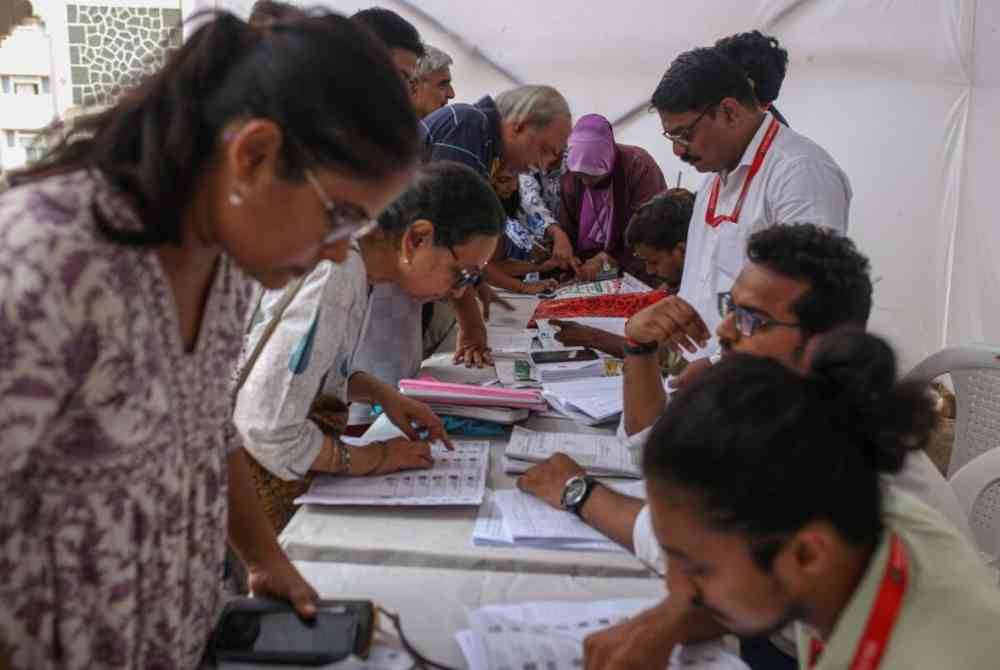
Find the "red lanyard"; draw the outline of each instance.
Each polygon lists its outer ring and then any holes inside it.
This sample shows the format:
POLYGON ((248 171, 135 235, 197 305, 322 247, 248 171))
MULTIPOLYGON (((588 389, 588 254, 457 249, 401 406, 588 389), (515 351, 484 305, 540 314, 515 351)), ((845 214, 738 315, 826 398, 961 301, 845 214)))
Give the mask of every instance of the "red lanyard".
POLYGON ((705 216, 705 223, 714 228, 724 222, 738 223, 738 219, 751 182, 762 166, 765 157, 780 127, 780 123, 773 118, 770 124, 752 162, 747 175, 744 180, 740 195, 732 215, 722 215, 717 217, 715 213, 720 189, 721 177, 717 176, 711 190, 705 216))
MULTIPOLYGON (((890 554, 883 578, 871 612, 849 668, 853 670, 873 670, 878 667, 897 618, 908 583, 908 563, 905 547, 897 535, 893 534, 890 540, 890 554)), ((823 648, 822 643, 814 638, 810 642, 808 669, 814 667, 823 648)))

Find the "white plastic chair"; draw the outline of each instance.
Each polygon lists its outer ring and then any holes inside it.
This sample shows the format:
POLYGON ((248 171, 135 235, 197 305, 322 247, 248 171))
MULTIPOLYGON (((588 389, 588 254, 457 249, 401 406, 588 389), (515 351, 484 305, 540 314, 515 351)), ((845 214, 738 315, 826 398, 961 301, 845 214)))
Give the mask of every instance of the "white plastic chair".
POLYGON ((949 481, 962 507, 968 514, 969 522, 980 551, 995 560, 1000 554, 1000 448, 995 448, 978 456, 959 469, 949 481))
POLYGON ((975 344, 967 346, 948 348, 932 355, 919 364, 906 376, 905 380, 927 383, 944 374, 950 374, 956 397, 956 415, 954 444, 948 468, 949 478, 974 458, 1000 445, 1000 347, 983 344, 975 344))

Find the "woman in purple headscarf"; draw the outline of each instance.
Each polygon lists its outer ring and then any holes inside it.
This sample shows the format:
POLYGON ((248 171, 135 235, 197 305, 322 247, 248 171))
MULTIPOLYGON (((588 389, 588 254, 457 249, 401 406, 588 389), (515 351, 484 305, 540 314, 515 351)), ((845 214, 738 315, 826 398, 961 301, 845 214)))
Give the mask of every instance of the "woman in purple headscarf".
POLYGON ((578 120, 568 141, 567 172, 562 176, 560 225, 568 234, 580 259, 593 261, 581 267, 580 278, 589 279, 600 270, 605 257, 614 261, 619 267, 645 281, 644 263, 634 258, 633 250, 626 246, 624 232, 634 212, 654 196, 666 190, 666 184, 662 172, 650 154, 640 147, 616 143, 610 122, 602 115, 588 114, 578 120))

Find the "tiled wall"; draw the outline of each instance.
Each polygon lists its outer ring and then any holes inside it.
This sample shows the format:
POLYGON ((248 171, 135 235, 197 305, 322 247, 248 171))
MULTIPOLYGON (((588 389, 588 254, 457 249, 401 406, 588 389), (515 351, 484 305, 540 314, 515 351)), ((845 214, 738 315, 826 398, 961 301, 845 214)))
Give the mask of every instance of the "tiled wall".
POLYGON ((181 40, 180 24, 182 15, 179 1, 164 0, 163 6, 151 8, 73 4, 67 4, 68 44, 70 55, 73 104, 77 105, 94 103, 105 104, 112 100, 139 74, 155 69, 162 61, 163 49, 180 46, 181 40))

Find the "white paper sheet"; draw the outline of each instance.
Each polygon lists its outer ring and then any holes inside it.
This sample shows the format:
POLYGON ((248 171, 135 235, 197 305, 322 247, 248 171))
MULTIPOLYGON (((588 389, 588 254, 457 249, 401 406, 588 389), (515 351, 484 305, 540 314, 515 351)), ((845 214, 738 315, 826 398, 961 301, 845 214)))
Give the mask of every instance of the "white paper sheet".
POLYGON ((489 443, 480 441, 455 441, 455 451, 449 451, 442 445, 433 445, 434 466, 430 469, 399 472, 388 475, 368 477, 342 477, 323 475, 316 477, 307 492, 295 500, 297 504, 406 506, 479 505, 483 501, 489 457, 489 443))
POLYGON ((594 377, 583 379, 543 384, 543 393, 548 401, 554 400, 570 409, 581 412, 597 420, 608 420, 623 412, 624 376, 614 377, 594 377))
POLYGON ((487 330, 487 337, 490 347, 494 352, 503 353, 517 353, 530 351, 537 331, 521 328, 512 328, 500 326, 490 326, 487 330))
POLYGON ((603 475, 636 477, 640 476, 639 456, 627 448, 616 436, 573 433, 560 433, 538 432, 515 425, 505 451, 506 457, 535 462, 541 462, 558 452, 566 453, 591 474, 599 476, 603 475))
POLYGON ((585 523, 577 516, 571 512, 553 508, 546 503, 522 491, 509 489, 494 492, 493 498, 512 537, 515 542, 542 540, 557 540, 564 543, 575 542, 611 542, 608 538, 585 523))
MULTIPOLYGON (((515 538, 505 520, 502 509, 496 500, 495 493, 488 491, 479 510, 473 532, 473 544, 478 546, 517 547, 538 549, 612 552, 625 553, 624 549, 607 538, 593 541, 568 538, 515 538)), ((560 513, 557 509, 552 512, 560 513)))
MULTIPOLYGON (((582 643, 587 635, 622 622, 657 603, 656 600, 630 599, 589 602, 560 601, 488 606, 470 612, 470 633, 460 644, 471 670, 498 670, 502 668, 555 668, 559 670, 584 667, 582 643)), ((668 670, 747 670, 747 665, 716 643, 675 648, 668 670)))
MULTIPOLYGON (((499 359, 495 357, 495 370, 500 383, 509 388, 541 388, 541 383, 534 380, 524 380, 518 379, 515 371, 517 358, 499 359)), ((530 366, 526 357, 523 360, 530 366)))

